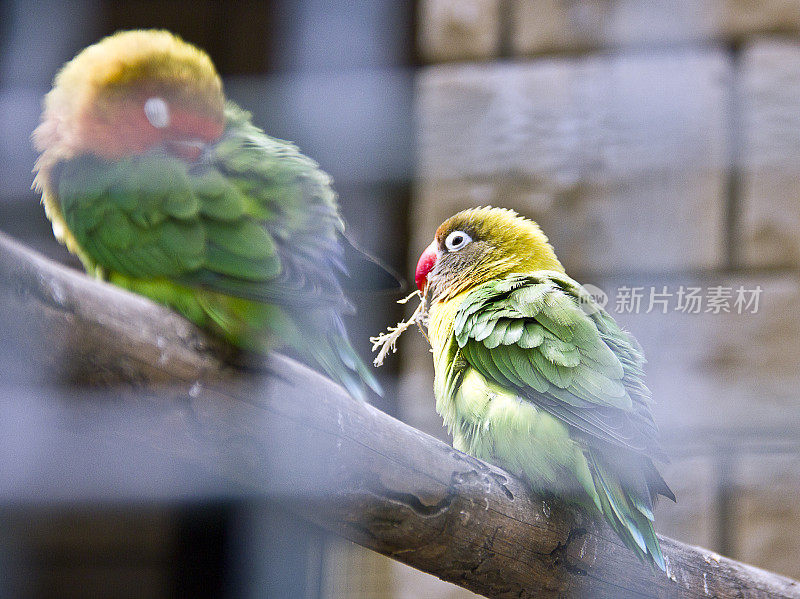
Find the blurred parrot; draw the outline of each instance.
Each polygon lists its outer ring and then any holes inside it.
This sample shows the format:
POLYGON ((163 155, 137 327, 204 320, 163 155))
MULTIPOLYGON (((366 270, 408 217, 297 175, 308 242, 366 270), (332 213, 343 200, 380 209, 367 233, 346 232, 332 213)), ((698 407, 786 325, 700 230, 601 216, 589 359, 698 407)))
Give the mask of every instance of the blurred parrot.
POLYGON ((428 308, 428 331, 434 358, 436 408, 452 435, 455 448, 495 464, 524 479, 534 491, 555 496, 601 512, 621 539, 643 560, 665 571, 665 562, 653 526, 653 507, 657 494, 676 499, 651 460, 664 457, 657 440, 657 428, 650 413, 651 396, 643 381, 643 356, 639 344, 616 324, 582 286, 568 276, 538 225, 508 209, 486 207, 462 211, 444 222, 419 260, 414 278, 428 308))
POLYGON ((379 393, 381 387, 350 345, 341 316, 353 310, 343 291, 352 264, 379 286, 396 284, 395 279, 348 244, 329 176, 292 144, 270 137, 251 123, 251 116, 224 98, 221 79, 207 54, 165 30, 136 30, 116 33, 83 50, 60 70, 45 100, 41 122, 32 136, 38 155, 34 187, 38 190, 57 239, 78 256, 88 273, 172 307, 190 320, 246 350, 263 353, 276 346, 289 347, 359 397, 364 397, 364 383, 379 393))

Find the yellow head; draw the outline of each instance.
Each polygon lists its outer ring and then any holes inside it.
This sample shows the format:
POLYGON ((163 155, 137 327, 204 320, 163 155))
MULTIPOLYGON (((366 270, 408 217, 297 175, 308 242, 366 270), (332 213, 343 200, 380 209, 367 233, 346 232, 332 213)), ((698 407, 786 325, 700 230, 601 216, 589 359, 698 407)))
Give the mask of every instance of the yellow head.
POLYGON ((88 152, 110 160, 139 153, 163 144, 167 150, 189 159, 196 157, 196 148, 220 137, 224 128, 224 98, 221 81, 208 55, 169 32, 161 30, 136 30, 116 33, 85 49, 63 67, 56 77, 53 89, 46 95, 41 123, 34 133, 34 144, 41 153, 36 169, 46 169, 58 162, 88 152))
POLYGON ((519 215, 512 210, 488 207, 479 207, 460 212, 448 219, 437 229, 434 240, 422 255, 418 263, 415 277, 418 288, 426 291, 434 301, 446 300, 487 281, 513 273, 526 273, 541 270, 564 270, 547 238, 536 223, 519 215))

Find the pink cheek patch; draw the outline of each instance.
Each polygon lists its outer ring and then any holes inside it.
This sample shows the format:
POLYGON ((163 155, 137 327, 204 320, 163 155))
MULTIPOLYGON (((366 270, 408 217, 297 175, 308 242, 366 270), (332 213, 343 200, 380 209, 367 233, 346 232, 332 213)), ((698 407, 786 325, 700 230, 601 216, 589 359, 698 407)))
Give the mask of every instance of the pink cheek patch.
POLYGON ((110 160, 115 160, 131 154, 142 153, 160 141, 161 132, 151 126, 142 112, 141 116, 129 110, 121 110, 108 119, 93 118, 89 116, 81 123, 80 144, 81 149, 89 151, 103 158, 110 160))
MULTIPOLYGON (((148 121, 142 103, 126 103, 111 114, 101 118, 88 114, 80 125, 80 150, 89 151, 108 160, 116 160, 126 156, 143 153, 155 146, 164 143, 168 148, 172 142, 194 141, 205 143, 216 141, 224 132, 224 123, 203 115, 184 110, 175 110, 171 113, 169 126, 162 128, 156 128, 148 121)), ((189 161, 196 160, 201 151, 201 144, 181 144, 176 144, 177 150, 174 154, 189 161)))
POLYGON ((184 110, 177 109, 173 111, 170 126, 168 129, 168 134, 178 139, 192 139, 201 140, 208 143, 215 141, 222 135, 224 128, 224 123, 215 120, 206 116, 184 110))

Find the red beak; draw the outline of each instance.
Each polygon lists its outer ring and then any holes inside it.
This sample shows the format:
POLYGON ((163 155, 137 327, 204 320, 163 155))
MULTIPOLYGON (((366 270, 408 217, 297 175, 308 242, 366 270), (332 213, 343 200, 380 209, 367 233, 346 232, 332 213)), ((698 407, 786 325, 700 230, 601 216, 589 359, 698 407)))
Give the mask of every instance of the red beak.
POLYGON ((433 268, 438 257, 438 246, 435 239, 426 249, 419 258, 415 273, 415 282, 418 289, 422 292, 427 284, 428 280, 427 279, 429 273, 433 268))

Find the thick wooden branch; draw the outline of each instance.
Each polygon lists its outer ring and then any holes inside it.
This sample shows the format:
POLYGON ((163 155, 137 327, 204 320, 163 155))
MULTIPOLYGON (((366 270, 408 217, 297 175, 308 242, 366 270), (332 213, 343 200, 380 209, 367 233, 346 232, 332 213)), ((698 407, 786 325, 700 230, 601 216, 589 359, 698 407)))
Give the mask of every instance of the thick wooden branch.
MULTIPOLYGON (((145 479, 145 492, 167 496, 187 483, 180 473, 188 470, 215 491, 281 500, 299 515, 358 543, 488 597, 745 597, 755 598, 800 597, 800 583, 666 538, 662 542, 669 564, 669 577, 641 565, 607 527, 529 494, 522 484, 501 470, 467 456, 365 404, 354 401, 341 388, 292 360, 276 355, 256 369, 232 366, 230 353, 169 310, 51 262, 0 235, 0 298, 6 379, 29 391, 13 399, 18 410, 31 394, 56 412, 52 419, 45 418, 32 430, 42 435, 51 423, 68 439, 80 439, 61 451, 42 452, 51 467, 26 473, 26 485, 0 473, 0 497, 16 501, 36 498, 81 500, 93 494, 110 497, 121 487, 143 492, 129 481, 145 479), (129 471, 130 462, 118 457, 132 452, 172 466, 154 473, 129 471), (62 391, 58 400, 49 399, 54 385, 62 391)), ((24 429, 18 428, 20 439, 2 459, 3 472, 20 470, 13 447, 26 447, 24 429)), ((1 430, 5 436, 13 428, 6 423, 1 430)))

